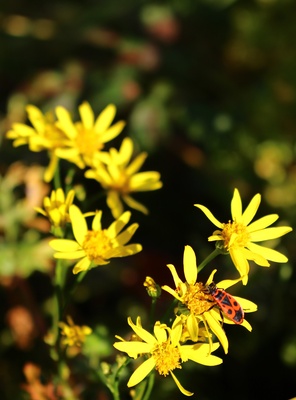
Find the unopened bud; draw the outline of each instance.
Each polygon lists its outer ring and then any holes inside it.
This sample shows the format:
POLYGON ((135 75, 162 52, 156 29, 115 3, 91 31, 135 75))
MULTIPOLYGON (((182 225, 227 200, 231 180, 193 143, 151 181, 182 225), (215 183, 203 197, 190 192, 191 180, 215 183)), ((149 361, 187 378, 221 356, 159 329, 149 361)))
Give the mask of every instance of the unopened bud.
POLYGON ((143 284, 146 288, 148 295, 153 298, 159 298, 161 294, 161 289, 160 287, 151 277, 147 276, 143 284))

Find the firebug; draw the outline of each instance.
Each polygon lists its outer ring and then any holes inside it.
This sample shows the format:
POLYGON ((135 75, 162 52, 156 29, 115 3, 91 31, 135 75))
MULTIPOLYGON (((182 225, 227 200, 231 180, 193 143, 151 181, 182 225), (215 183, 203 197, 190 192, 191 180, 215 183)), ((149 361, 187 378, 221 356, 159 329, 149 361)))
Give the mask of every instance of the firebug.
POLYGON ((216 287, 215 283, 213 282, 205 287, 206 289, 211 295, 218 306, 225 315, 236 324, 241 324, 244 319, 244 312, 241 306, 233 296, 228 293, 224 290, 216 287))

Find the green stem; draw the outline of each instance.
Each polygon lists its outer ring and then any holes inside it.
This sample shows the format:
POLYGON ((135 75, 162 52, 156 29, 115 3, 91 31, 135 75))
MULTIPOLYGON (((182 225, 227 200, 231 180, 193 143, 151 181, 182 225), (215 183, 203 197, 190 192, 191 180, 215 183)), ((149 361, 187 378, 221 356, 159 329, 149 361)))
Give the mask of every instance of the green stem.
POLYGON ((53 181, 54 187, 55 191, 56 190, 61 187, 60 172, 60 170, 59 159, 58 159, 55 172, 54 175, 53 181))
POLYGON ((70 192, 68 191, 72 188, 72 184, 73 180, 76 170, 75 168, 70 168, 67 173, 66 177, 65 178, 66 189, 65 192, 70 192))
MULTIPOLYGON (((112 386, 107 385, 109 388, 113 396, 113 400, 120 400, 119 384, 120 380, 119 381, 121 371, 131 362, 131 361, 132 360, 127 358, 123 364, 118 368, 114 376, 113 382, 112 386)), ((102 381, 104 382, 104 378, 102 381)))
POLYGON ((67 270, 67 268, 63 264, 63 260, 57 259, 54 279, 55 299, 54 297, 55 304, 53 312, 53 326, 54 332, 55 348, 56 352, 55 354, 58 364, 59 378, 62 382, 63 380, 62 372, 64 371, 64 357, 63 350, 60 344, 60 337, 61 335, 59 327, 59 322, 63 319, 64 305, 64 296, 63 292, 67 270))
POLYGON ((55 336, 57 341, 59 335, 58 334, 59 331, 58 324, 61 319, 63 310, 63 292, 64 276, 65 268, 63 265, 63 260, 59 259, 58 259, 56 263, 54 282, 55 292, 55 305, 53 323, 54 323, 54 327, 56 331, 56 335, 55 336))
POLYGON ((215 248, 215 249, 211 254, 207 256, 205 260, 201 262, 197 268, 197 273, 198 273, 211 261, 218 255, 222 252, 219 249, 215 248))
POLYGON ((148 377, 148 380, 146 390, 144 396, 143 395, 142 400, 149 400, 152 390, 154 386, 155 377, 155 373, 153 372, 151 372, 148 377))
POLYGON ((150 314, 150 327, 151 331, 154 325, 155 311, 156 307, 157 299, 158 298, 152 297, 152 300, 150 314))
POLYGON ((178 300, 174 298, 170 305, 166 311, 162 319, 163 322, 165 323, 169 323, 170 319, 171 319, 171 315, 174 314, 173 311, 177 304, 178 304, 178 300))
POLYGON ((64 302, 64 308, 66 308, 70 300, 73 296, 79 284, 83 280, 86 275, 88 271, 89 270, 85 270, 76 275, 76 279, 71 289, 65 297, 64 302))

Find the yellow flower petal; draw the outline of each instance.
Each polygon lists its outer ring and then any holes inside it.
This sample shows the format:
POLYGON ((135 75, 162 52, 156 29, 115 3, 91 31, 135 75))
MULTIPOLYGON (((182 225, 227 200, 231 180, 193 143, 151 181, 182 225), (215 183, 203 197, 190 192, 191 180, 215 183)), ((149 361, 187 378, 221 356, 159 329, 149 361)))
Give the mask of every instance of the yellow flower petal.
POLYGON ((58 120, 57 125, 68 137, 72 139, 76 138, 77 134, 77 131, 71 119, 70 113, 63 107, 59 106, 55 109, 58 120))
POLYGON ((156 338, 158 342, 165 342, 167 339, 167 333, 162 324, 158 321, 157 321, 154 326, 154 335, 156 338))
POLYGON ((179 381, 173 373, 171 370, 170 373, 176 384, 181 393, 187 396, 191 396, 195 393, 190 392, 183 387, 180 383, 179 381))
POLYGON ((179 277, 175 268, 174 265, 170 264, 167 265, 167 266, 170 270, 172 274, 176 289, 181 283, 182 283, 182 281, 179 277))
POLYGON ((138 228, 140 226, 136 223, 135 223, 131 225, 120 234, 117 236, 116 240, 118 244, 122 246, 126 244, 131 238, 134 234, 138 228))
POLYGON ((253 232, 264 229, 268 226, 269 226, 276 221, 279 217, 277 214, 270 214, 259 219, 250 224, 247 228, 248 232, 253 232))
POLYGON ((85 251, 83 250, 76 250, 78 251, 65 252, 61 251, 57 253, 54 254, 54 258, 61 259, 73 260, 78 259, 85 256, 85 251))
POLYGON ((32 105, 27 105, 26 108, 27 114, 28 112, 28 117, 37 132, 44 132, 45 128, 45 126, 44 117, 42 113, 36 106, 32 105))
POLYGON ((228 352, 228 340, 226 335, 220 324, 214 316, 215 316, 215 312, 213 309, 211 310, 205 314, 205 319, 213 333, 215 334, 222 346, 226 355, 228 352))
POLYGON ((111 124, 115 116, 116 112, 116 108, 114 104, 109 104, 99 115, 96 120, 94 128, 97 133, 101 133, 107 130, 108 128, 111 124))
MULTIPOLYGON (((142 152, 136 157, 134 159, 126 169, 126 172, 129 176, 133 175, 139 171, 143 165, 148 156, 148 153, 144 152, 142 152)), ((131 152, 130 155, 130 159, 132 155, 132 153, 131 152)))
POLYGON ((88 230, 87 224, 85 219, 82 213, 78 207, 74 205, 71 205, 69 209, 70 218, 72 223, 73 235, 74 233, 75 238, 80 245, 84 244, 83 243, 88 230))
POLYGON ((100 135, 101 142, 104 143, 111 141, 113 139, 119 135, 125 126, 125 122, 123 121, 118 121, 118 122, 111 126, 110 128, 100 135))
POLYGON ((240 195, 238 190, 236 189, 235 188, 233 197, 231 201, 231 213, 233 221, 240 222, 242 221, 242 204, 240 195))
MULTIPOLYGON (((203 365, 208 366, 214 366, 219 365, 224 361, 219 357, 215 356, 209 353, 209 344, 204 344, 196 343, 198 344, 190 345, 186 345, 182 346, 182 354, 184 351, 186 347, 188 349, 187 352, 188 359, 203 365)), ((214 342, 212 351, 216 350, 217 347, 219 347, 219 343, 215 343, 214 342)))
MULTIPOLYGON (((289 260, 286 256, 279 252, 275 250, 262 246, 258 245, 254 243, 249 243, 248 248, 249 246, 250 251, 259 255, 265 259, 271 261, 281 263, 285 263, 289 260)), ((269 266, 269 265, 268 261, 266 264, 261 266, 269 266)))
POLYGON ((245 256, 244 255, 243 249, 239 248, 230 248, 229 252, 232 260, 239 273, 241 277, 246 276, 248 275, 249 271, 249 264, 245 256))
POLYGON ((177 316, 172 326, 171 336, 171 340, 172 346, 176 347, 180 345, 179 344, 181 337, 183 328, 181 318, 180 316, 177 316))
POLYGON ((140 382, 154 369, 155 365, 155 361, 153 357, 150 357, 139 366, 134 372, 131 376, 127 384, 128 388, 136 385, 140 382))
POLYGON ((115 191, 108 191, 107 196, 107 204, 111 211, 114 218, 119 218, 121 214, 122 214, 124 210, 120 197, 119 193, 115 191))
POLYGON ((50 180, 52 180, 57 167, 58 161, 58 157, 53 153, 51 153, 50 156, 50 160, 49 164, 46 169, 44 175, 44 181, 47 183, 52 181, 50 180))
POLYGON ((128 323, 137 335, 144 341, 150 344, 155 344, 156 342, 156 341, 155 337, 146 330, 139 326, 134 324, 129 316, 128 321, 128 323))
POLYGON ((214 276, 217 271, 217 269, 214 269, 211 273, 208 279, 207 280, 206 285, 208 285, 214 281, 214 276))
POLYGON ((179 300, 181 300, 180 296, 178 296, 177 292, 168 286, 166 285, 162 286, 161 288, 166 291, 174 297, 179 300))
POLYGON ((282 236, 291 231, 292 231, 292 227, 274 227, 272 228, 268 228, 260 231, 252 232, 250 235, 250 241, 256 241, 254 242, 261 241, 266 241, 272 239, 278 238, 282 236))
POLYGON ((131 191, 148 191, 153 189, 149 187, 154 187, 153 191, 156 188, 162 187, 162 183, 159 181, 160 177, 159 173, 155 171, 147 171, 145 172, 140 172, 136 174, 133 175, 130 179, 130 185, 131 191))
POLYGON ((241 281, 241 278, 240 278, 233 280, 229 279, 223 280, 218 283, 217 284, 217 288, 220 288, 225 290, 232 286, 241 281))
POLYGON ((261 200, 261 196, 260 194, 256 194, 252 199, 251 201, 244 212, 242 216, 242 220, 241 221, 245 226, 249 224, 250 222, 254 217, 259 207, 261 200))
POLYGON ((77 262, 73 269, 73 274, 78 274, 80 272, 88 270, 91 264, 91 262, 87 257, 83 257, 79 262, 77 262))
POLYGON ((188 284, 195 284, 197 279, 197 270, 196 257, 194 251, 191 246, 186 245, 185 247, 183 259, 184 268, 184 272, 185 278, 188 284))
POLYGON ((130 160, 132 156, 134 147, 132 139, 129 137, 125 137, 122 142, 119 152, 113 148, 114 149, 110 149, 110 154, 112 159, 116 158, 116 164, 123 165, 127 165, 130 160))
POLYGON ((110 252, 106 251, 105 256, 106 258, 123 257, 130 256, 136 254, 142 250, 142 246, 139 244, 129 244, 131 245, 124 246, 120 246, 116 248, 110 250, 110 252))
POLYGON ((249 322, 245 319, 244 319, 241 325, 241 326, 245 327, 250 333, 252 331, 252 327, 249 322))
POLYGON ((135 358, 142 354, 150 353, 152 348, 151 344, 133 340, 133 341, 126 342, 128 341, 116 342, 112 345, 119 351, 127 353, 130 357, 135 358))
POLYGON ((198 339, 199 328, 198 325, 196 317, 191 313, 188 317, 187 320, 187 329, 189 333, 190 337, 192 341, 197 341, 198 339))
POLYGON ((108 232, 108 236, 111 238, 115 238, 124 227, 129 221, 131 216, 131 212, 127 211, 121 215, 118 219, 111 224, 107 230, 108 232))
POLYGON ((54 239, 49 242, 50 245, 54 250, 66 252, 72 252, 81 249, 80 245, 75 241, 74 240, 66 239, 54 239))
POLYGON ((83 102, 79 107, 79 111, 81 118, 82 124, 84 125, 85 129, 92 129, 94 125, 94 115, 93 111, 88 102, 83 102))
POLYGON ((92 229, 96 231, 100 231, 102 229, 101 222, 102 215, 102 211, 100 210, 101 211, 97 211, 93 220, 92 225, 92 229))
POLYGON ((147 208, 141 203, 137 201, 132 197, 127 195, 123 195, 125 196, 122 196, 123 200, 128 206, 129 207, 141 212, 146 215, 148 215, 149 212, 147 208))
POLYGON ((194 204, 194 206, 198 208, 202 211, 203 211, 206 216, 213 224, 219 228, 223 229, 223 224, 216 219, 210 211, 209 209, 202 205, 198 204, 194 204))

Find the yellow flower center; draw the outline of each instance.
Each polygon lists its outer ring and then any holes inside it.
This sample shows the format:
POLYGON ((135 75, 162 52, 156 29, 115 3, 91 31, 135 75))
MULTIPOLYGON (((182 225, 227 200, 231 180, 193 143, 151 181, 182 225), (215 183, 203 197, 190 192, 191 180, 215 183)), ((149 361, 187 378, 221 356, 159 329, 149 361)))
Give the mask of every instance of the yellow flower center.
POLYGON ((246 226, 240 223, 238 223, 234 221, 230 221, 226 224, 223 224, 223 228, 221 234, 223 238, 224 244, 224 246, 228 251, 230 247, 240 247, 242 248, 246 246, 249 241, 249 233, 246 226))
POLYGON ((93 129, 89 130, 85 129, 82 125, 78 124, 76 126, 79 134, 77 135, 76 142, 78 148, 81 155, 87 157, 93 157, 94 153, 103 149, 104 145, 101 141, 100 142, 99 136, 93 129))
POLYGON ((177 368, 181 368, 180 361, 180 354, 179 349, 175 347, 168 341, 157 344, 152 351, 152 356, 156 363, 155 369, 159 372, 160 375, 168 376, 169 372, 177 368))
POLYGON ((200 315, 212 308, 213 304, 213 300, 212 296, 204 291, 204 285, 201 283, 197 283, 194 285, 189 285, 186 293, 183 300, 184 303, 192 314, 196 315, 200 315))
POLYGON ((107 234, 107 230, 95 231, 91 230, 86 234, 82 247, 86 253, 87 257, 92 261, 99 262, 103 260, 105 255, 108 251, 112 250, 113 244, 111 240, 107 234))
POLYGON ((111 186, 111 188, 118 192, 119 192, 123 195, 130 193, 130 187, 129 183, 130 183, 129 179, 130 177, 122 170, 116 181, 111 186))

